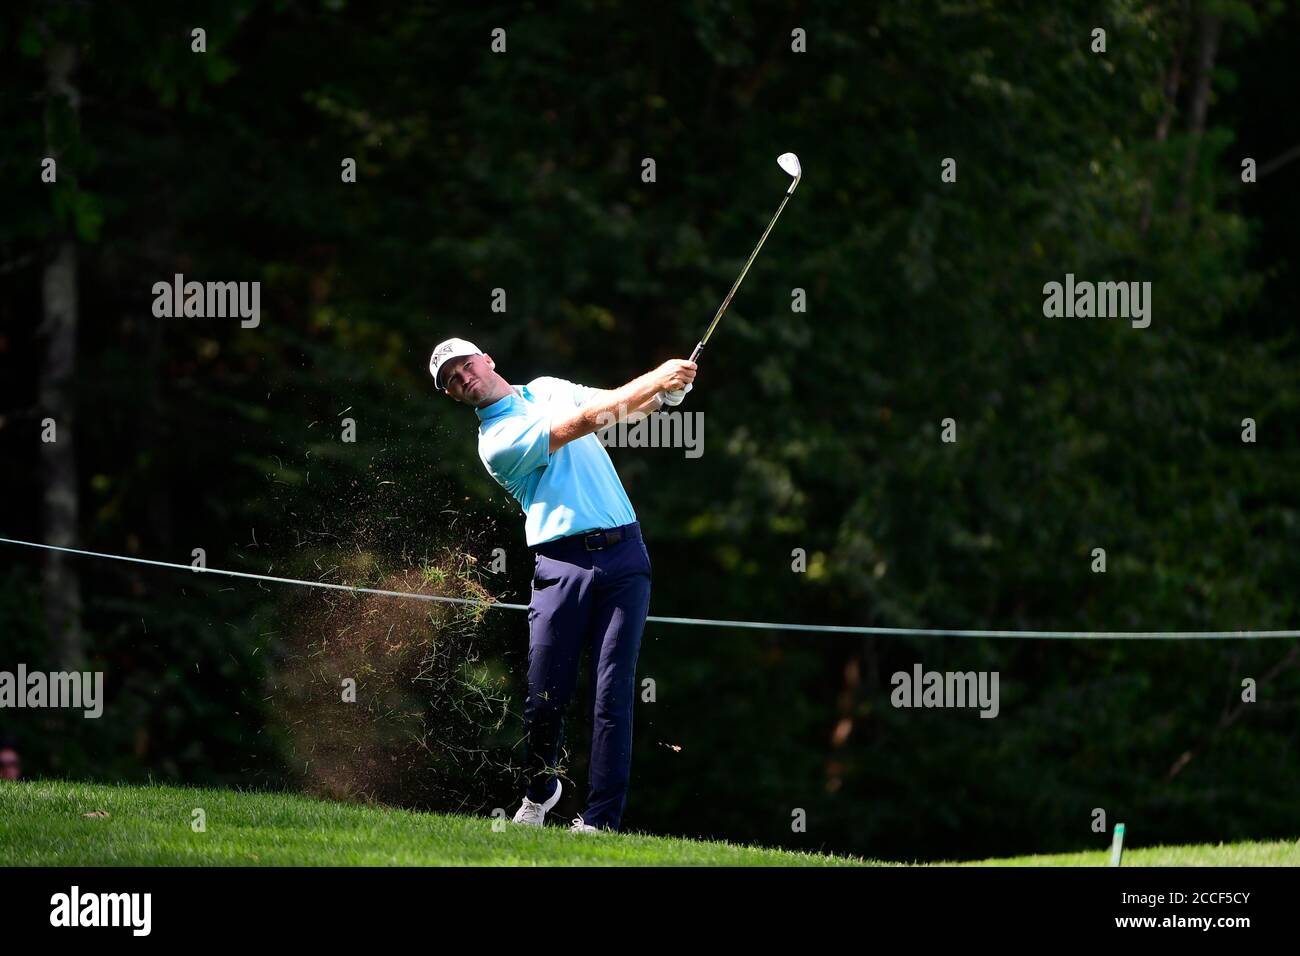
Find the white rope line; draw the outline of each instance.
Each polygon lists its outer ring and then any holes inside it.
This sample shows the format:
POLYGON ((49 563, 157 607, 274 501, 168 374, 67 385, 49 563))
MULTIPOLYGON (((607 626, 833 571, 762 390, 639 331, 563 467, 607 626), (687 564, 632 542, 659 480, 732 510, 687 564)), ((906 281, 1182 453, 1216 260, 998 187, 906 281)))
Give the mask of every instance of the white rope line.
POLYGON ((272 576, 214 568, 196 568, 190 565, 158 561, 128 556, 88 551, 4 538, 0 538, 0 543, 12 544, 83 556, 115 560, 186 571, 196 574, 210 574, 319 588, 429 601, 505 608, 515 610, 527 610, 527 606, 497 602, 486 602, 469 599, 378 589, 272 576))
MULTIPOLYGON (((685 625, 836 634, 1038 639, 1113 639, 1156 640, 1300 638, 1300 629, 1275 630, 1203 631, 1082 631, 939 629, 805 624, 659 616, 649 615, 646 622, 685 625)), ((198 568, 188 565, 56 546, 0 537, 0 543, 89 557, 128 562, 189 572, 391 597, 467 605, 488 609, 528 610, 528 605, 404 592, 264 575, 216 568, 198 568)))

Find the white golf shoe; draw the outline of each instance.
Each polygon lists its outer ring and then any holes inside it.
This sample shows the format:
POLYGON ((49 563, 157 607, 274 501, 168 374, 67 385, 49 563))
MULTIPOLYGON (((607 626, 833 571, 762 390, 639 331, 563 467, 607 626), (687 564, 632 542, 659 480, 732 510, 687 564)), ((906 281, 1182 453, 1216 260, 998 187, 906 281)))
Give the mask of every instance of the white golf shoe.
POLYGON ((558 802, 562 789, 561 781, 557 777, 555 792, 543 803, 534 802, 525 795, 521 806, 513 818, 513 822, 517 824, 540 827, 544 825, 545 814, 558 802))
POLYGON ((572 821, 570 832, 587 833, 597 833, 601 832, 599 828, 585 823, 581 814, 572 821))

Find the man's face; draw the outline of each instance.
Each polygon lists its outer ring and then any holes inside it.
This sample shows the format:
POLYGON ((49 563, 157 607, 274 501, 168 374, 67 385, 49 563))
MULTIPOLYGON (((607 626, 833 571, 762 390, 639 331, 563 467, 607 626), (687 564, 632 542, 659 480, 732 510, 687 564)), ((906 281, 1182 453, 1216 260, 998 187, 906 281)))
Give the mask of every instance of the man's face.
POLYGON ((447 392, 456 401, 478 406, 485 396, 490 394, 495 384, 496 374, 493 370, 494 364, 488 356, 479 354, 451 359, 443 367, 441 377, 447 392))
POLYGON ((0 780, 17 781, 21 776, 21 766, 17 752, 11 748, 0 749, 0 780))

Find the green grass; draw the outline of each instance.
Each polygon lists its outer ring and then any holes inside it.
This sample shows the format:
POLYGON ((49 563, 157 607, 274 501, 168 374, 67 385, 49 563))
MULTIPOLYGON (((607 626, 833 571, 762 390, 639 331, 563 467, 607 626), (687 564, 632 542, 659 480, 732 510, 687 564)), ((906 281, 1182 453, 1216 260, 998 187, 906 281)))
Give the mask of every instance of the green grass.
MULTIPOLYGON (((572 834, 560 825, 539 830, 508 825, 498 833, 486 817, 431 814, 337 803, 288 794, 167 787, 37 781, 0 785, 0 866, 83 865, 587 865, 824 866, 888 865, 862 858, 786 851, 628 833, 591 835, 572 834), (206 811, 206 832, 196 834, 190 826, 195 807, 206 811), (108 817, 86 817, 86 813, 106 810, 108 817)), ((1300 865, 1300 840, 1175 847, 1135 848, 1125 853, 1125 866, 1300 865)), ((1109 852, 1100 851, 982 861, 968 865, 1039 866, 1104 866, 1109 852)))
POLYGON ((337 803, 288 794, 149 786, 132 786, 36 781, 0 785, 0 866, 31 865, 602 865, 811 866, 862 865, 862 859, 744 847, 730 844, 628 834, 575 834, 558 825, 537 829, 510 825, 495 833, 490 818, 422 813, 337 803), (191 821, 195 807, 206 812, 206 833, 192 832, 191 821), (83 814, 107 810, 109 817, 89 818, 83 814))
MULTIPOLYGON (((1286 841, 1251 841, 1231 843, 1144 847, 1125 849, 1122 860, 1123 866, 1157 867, 1174 866, 1300 866, 1300 840, 1286 841)), ((1042 855, 993 859, 959 864, 966 866, 1095 866, 1109 863, 1109 849, 1100 852, 1042 855)))

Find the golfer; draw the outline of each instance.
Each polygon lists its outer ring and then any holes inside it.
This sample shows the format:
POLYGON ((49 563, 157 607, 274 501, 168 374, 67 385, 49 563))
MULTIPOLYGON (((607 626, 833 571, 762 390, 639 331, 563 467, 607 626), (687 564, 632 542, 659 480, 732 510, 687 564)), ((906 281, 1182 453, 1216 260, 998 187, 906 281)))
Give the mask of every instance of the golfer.
POLYGON ((551 377, 538 377, 524 386, 512 386, 496 370, 494 360, 468 341, 452 337, 436 346, 428 366, 438 388, 457 401, 473 406, 479 421, 478 454, 491 476, 517 499, 525 515, 526 542, 536 556, 529 613, 528 693, 525 707, 526 767, 525 793, 514 823, 539 826, 562 794, 557 769, 565 711, 574 690, 583 653, 590 653, 593 689, 590 776, 586 809, 571 824, 574 831, 618 830, 626 802, 630 771, 636 663, 650 596, 651 565, 636 516, 597 431, 623 415, 680 404, 696 375, 696 363, 676 358, 614 390, 602 390, 551 377))

